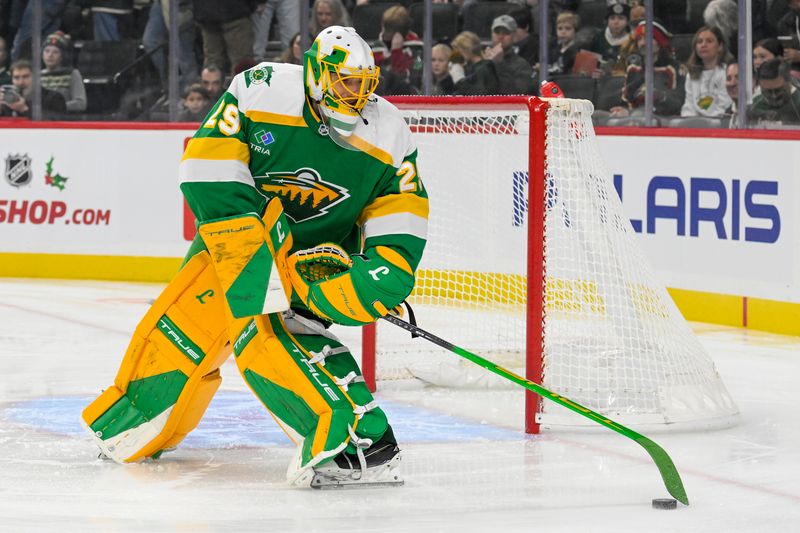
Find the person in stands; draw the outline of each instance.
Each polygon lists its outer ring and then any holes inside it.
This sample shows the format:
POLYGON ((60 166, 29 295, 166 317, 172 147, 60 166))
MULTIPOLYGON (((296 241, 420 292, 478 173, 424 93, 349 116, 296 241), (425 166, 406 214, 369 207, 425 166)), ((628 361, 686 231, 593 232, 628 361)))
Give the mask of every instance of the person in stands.
POLYGON ((758 70, 758 84, 761 93, 755 97, 747 112, 750 123, 761 126, 790 125, 800 125, 800 91, 789 81, 788 64, 776 58, 765 61, 758 70))
POLYGON ((562 12, 558 17, 556 23, 556 41, 551 45, 549 53, 550 60, 549 71, 549 75, 569 74, 572 70, 578 49, 575 39, 580 25, 580 18, 577 14, 570 12, 562 12))
POLYGON ((340 0, 315 0, 311 10, 311 18, 309 26, 310 32, 316 36, 321 30, 334 25, 343 26, 351 26, 350 16, 340 0))
POLYGON ((42 53, 42 61, 44 68, 41 74, 41 83, 43 88, 60 93, 65 99, 67 112, 84 112, 87 107, 87 97, 82 75, 77 69, 71 67, 68 63, 71 47, 68 37, 59 31, 48 36, 43 44, 42 53))
MULTIPOLYGON (((660 23, 654 21, 653 26, 654 86, 653 103, 655 114, 663 116, 673 116, 678 114, 685 99, 685 84, 686 68, 674 58, 670 44, 672 34, 660 23)), ((644 109, 646 86, 645 87, 644 56, 646 51, 645 22, 641 21, 634 32, 638 52, 628 54, 622 98, 626 105, 611 107, 611 116, 626 116, 636 113, 642 113, 644 109)))
POLYGON ((291 64, 302 65, 301 33, 297 33, 291 38, 289 47, 284 50, 278 57, 273 60, 276 62, 289 63, 291 64))
POLYGON ((725 86, 726 70, 726 65, 732 59, 727 49, 723 35, 718 28, 710 26, 704 26, 695 33, 692 45, 692 51, 687 64, 689 74, 685 82, 685 100, 681 110, 681 116, 686 117, 692 116, 721 117, 731 107, 732 103, 725 86))
POLYGON ((210 110, 212 103, 208 91, 200 84, 192 84, 184 92, 182 100, 182 109, 180 110, 178 120, 182 122, 198 122, 204 119, 210 110))
POLYGON ((454 94, 461 95, 483 95, 496 94, 499 89, 499 82, 495 64, 484 57, 480 39, 476 33, 465 31, 458 34, 451 42, 453 51, 449 68, 450 74, 455 84, 454 94))
POLYGON ((453 93, 455 89, 455 85, 449 71, 449 61, 452 54, 452 49, 446 44, 439 43, 433 46, 431 52, 431 67, 433 78, 433 84, 432 95, 448 95, 453 93))
POLYGON ((606 22, 606 26, 604 30, 596 34, 591 46, 591 51, 600 55, 602 60, 612 66, 617 61, 622 45, 629 39, 629 27, 628 27, 630 12, 630 8, 627 3, 621 2, 614 2, 607 5, 606 22))
MULTIPOLYGON (((0 116, 30 118, 32 113, 33 103, 33 79, 32 68, 28 60, 19 60, 11 64, 10 68, 12 85, 0 88, 0 116)), ((66 112, 66 106, 64 98, 60 93, 42 88, 42 111, 45 118, 52 114, 59 114, 66 112)))
POLYGON ((509 15, 500 15, 492 21, 492 46, 485 50, 484 56, 494 63, 499 82, 499 94, 530 94, 532 90, 532 67, 513 50, 513 37, 517 28, 515 20, 509 15))

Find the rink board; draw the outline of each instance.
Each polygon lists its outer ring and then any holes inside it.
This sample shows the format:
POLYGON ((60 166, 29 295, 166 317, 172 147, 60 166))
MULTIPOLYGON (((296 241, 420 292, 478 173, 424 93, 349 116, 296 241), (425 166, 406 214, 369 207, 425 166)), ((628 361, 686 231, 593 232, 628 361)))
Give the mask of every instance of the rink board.
MULTIPOLYGON (((637 131, 637 136, 609 129, 599 131, 599 144, 640 243, 683 313, 690 319, 800 334, 800 233, 795 215, 800 209, 800 136, 792 132, 734 133, 714 138, 700 137, 702 130, 637 131)), ((194 133, 192 124, 85 124, 43 123, 36 126, 0 123, 0 156, 4 161, 4 179, 0 183, 0 276, 167 281, 178 268, 194 232, 193 219, 187 211, 177 184, 177 169, 186 139, 194 133)), ((524 167, 524 161, 509 161, 506 168, 496 168, 494 177, 503 189, 524 167)), ((447 172, 447 161, 420 162, 422 176, 447 172)), ((511 223, 514 198, 509 193, 507 220, 511 223)))

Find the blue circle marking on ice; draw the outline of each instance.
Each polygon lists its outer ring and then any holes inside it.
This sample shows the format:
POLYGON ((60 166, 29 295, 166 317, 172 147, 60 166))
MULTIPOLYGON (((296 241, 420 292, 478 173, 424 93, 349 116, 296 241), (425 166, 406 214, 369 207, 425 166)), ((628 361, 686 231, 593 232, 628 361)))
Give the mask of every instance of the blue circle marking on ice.
MULTIPOLYGON (((290 442, 260 402, 250 392, 220 391, 214 398, 198 428, 188 435, 181 446, 200 448, 232 448, 241 447, 292 446, 290 442)), ((380 406, 385 411, 396 434, 403 442, 496 441, 518 440, 524 436, 522 432, 498 427, 410 405, 381 400, 380 406)), ((47 397, 15 403, 2 411, 2 417, 14 423, 53 433, 82 438, 85 433, 79 422, 80 413, 93 398, 87 397, 47 397)))

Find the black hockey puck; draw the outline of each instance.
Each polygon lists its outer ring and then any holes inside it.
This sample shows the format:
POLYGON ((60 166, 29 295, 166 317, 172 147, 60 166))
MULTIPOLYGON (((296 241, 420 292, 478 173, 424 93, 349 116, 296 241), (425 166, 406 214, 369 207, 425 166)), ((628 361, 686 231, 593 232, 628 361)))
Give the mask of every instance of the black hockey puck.
POLYGON ((670 498, 657 498, 652 500, 652 507, 656 509, 671 510, 677 508, 677 500, 670 498))

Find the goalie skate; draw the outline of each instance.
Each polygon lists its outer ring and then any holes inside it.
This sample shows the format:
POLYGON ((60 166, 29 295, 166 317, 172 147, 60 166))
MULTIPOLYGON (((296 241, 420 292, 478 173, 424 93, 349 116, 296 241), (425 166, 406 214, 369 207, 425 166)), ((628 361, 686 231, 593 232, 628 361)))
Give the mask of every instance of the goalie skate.
POLYGON ((399 467, 401 459, 400 450, 396 444, 381 441, 363 451, 359 448, 358 455, 341 453, 325 464, 314 468, 310 486, 316 489, 369 488, 396 486, 403 485, 404 482, 400 474, 399 467))

